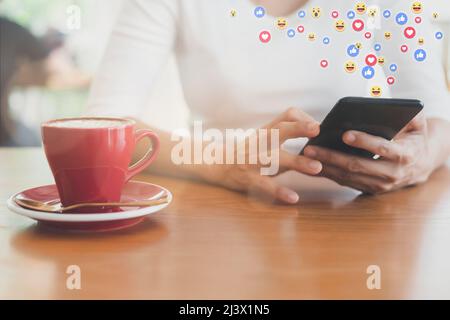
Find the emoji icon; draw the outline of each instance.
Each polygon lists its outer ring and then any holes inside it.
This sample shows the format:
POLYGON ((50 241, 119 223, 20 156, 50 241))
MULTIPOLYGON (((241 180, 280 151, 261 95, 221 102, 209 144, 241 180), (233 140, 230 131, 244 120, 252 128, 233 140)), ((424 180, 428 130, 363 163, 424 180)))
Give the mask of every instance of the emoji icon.
POLYGON ((408 16, 404 13, 401 12, 397 14, 396 19, 397 24, 401 25, 405 25, 408 21, 408 16))
POLYGON ((387 79, 387 83, 390 85, 393 85, 395 82, 395 77, 391 76, 390 75, 387 79))
POLYGON ((308 40, 313 41, 315 41, 316 37, 315 33, 309 33, 308 36, 308 40))
POLYGON ((432 15, 434 19, 437 19, 439 16, 440 15, 436 12, 435 11, 432 15))
POLYGON ((422 22, 422 18, 418 16, 419 17, 415 17, 415 20, 416 24, 420 24, 422 22))
POLYGON ((372 37, 372 33, 370 32, 366 32, 365 34, 365 38, 368 39, 370 39, 372 37))
POLYGON ((438 31, 437 33, 436 31, 435 37, 438 41, 439 40, 443 39, 444 36, 442 32, 438 31))
POLYGON ((335 25, 335 29, 339 32, 343 32, 345 29, 345 24, 344 20, 339 20, 337 21, 336 21, 335 25))
POLYGON ((300 33, 303 33, 305 29, 304 26, 300 25, 297 27, 297 31, 300 33))
POLYGON ((365 14, 366 10, 366 4, 361 2, 359 3, 357 3, 355 7, 355 11, 359 14, 361 15, 365 14))
POLYGON ((424 45, 425 41, 424 38, 419 38, 418 41, 419 46, 420 45, 424 45))
POLYGON ((380 86, 373 86, 371 89, 371 94, 373 97, 377 97, 381 96, 382 92, 382 90, 380 86))
POLYGON ((356 48, 358 48, 360 51, 362 47, 362 44, 358 42, 358 43, 355 44, 356 48))
POLYGON ((326 60, 321 60, 320 62, 320 66, 323 68, 327 68, 328 66, 328 61, 326 60))
POLYGON ((384 10, 383 15, 385 19, 386 17, 386 19, 391 17, 391 11, 389 10, 384 10))
POLYGON ((352 24, 353 29, 357 32, 359 32, 363 30, 365 26, 364 22, 362 20, 358 19, 356 20, 354 20, 352 24))
POLYGON ((418 14, 422 13, 422 3, 415 1, 412 5, 412 9, 413 13, 418 14))
POLYGON ((395 64, 391 64, 389 67, 390 71, 392 72, 396 72, 398 70, 398 66, 395 64))
POLYGON ((335 19, 339 17, 339 12, 335 10, 333 10, 331 14, 332 18, 334 18, 335 19))
POLYGON ((319 7, 313 7, 311 10, 311 11, 313 18, 319 18, 321 15, 321 8, 319 7))
POLYGON ((294 29, 290 29, 287 31, 287 35, 290 39, 291 38, 295 37, 296 33, 294 29))
POLYGON ((350 45, 347 50, 347 54, 351 57, 357 57, 359 55, 360 49, 358 49, 356 45, 350 45))
POLYGON ((370 54, 366 56, 365 61, 367 65, 372 67, 376 65, 377 61, 377 57, 375 55, 371 54, 370 54))
POLYGON ((304 10, 300 10, 298 13, 298 17, 300 18, 304 18, 306 16, 306 12, 304 10))
POLYGON ((254 15, 258 18, 263 18, 265 16, 265 12, 266 13, 264 8, 260 6, 261 7, 256 7, 254 11, 254 15))
POLYGON ((271 38, 271 35, 269 31, 262 31, 259 36, 259 38, 262 43, 266 43, 270 42, 271 38))
POLYGON ((323 39, 323 44, 328 45, 330 42, 330 38, 326 37, 324 38, 323 39))
POLYGON ((422 49, 417 49, 414 54, 414 56, 416 60, 416 61, 421 62, 425 61, 425 60, 427 56, 427 55, 426 51, 422 49))
POLYGON ((374 17, 376 16, 378 11, 376 7, 373 7, 369 8, 368 12, 368 16, 372 18, 376 18, 374 17))
POLYGON ((231 9, 230 12, 230 16, 232 17, 236 17, 237 15, 237 11, 235 9, 231 9))
POLYGON ((276 22, 276 27, 277 25, 278 29, 283 30, 288 26, 287 20, 284 18, 278 18, 276 22))
POLYGON ((386 40, 390 40, 392 36, 392 33, 390 32, 385 32, 385 38, 386 40))
POLYGON ((409 49, 407 45, 402 45, 400 49, 401 49, 401 52, 406 53, 409 49))
POLYGON ((404 32, 404 36, 409 39, 410 39, 414 38, 416 34, 416 30, 412 27, 409 27, 405 28, 404 32))
POLYGON ((369 66, 365 66, 362 70, 362 75, 365 79, 369 80, 372 79, 375 75, 375 69, 373 67, 369 66))
POLYGON ((357 68, 356 69, 356 65, 354 61, 347 61, 345 64, 345 71, 348 73, 353 73, 355 72, 357 68))
POLYGON ((349 12, 348 10, 347 17, 347 18, 351 20, 355 18, 355 14, 356 15, 354 11, 350 10, 349 12))
POLYGON ((380 51, 382 47, 381 46, 381 45, 377 43, 377 44, 374 45, 374 50, 376 51, 380 51))
POLYGON ((378 57, 378 64, 380 65, 384 65, 385 62, 385 58, 383 57, 378 57))

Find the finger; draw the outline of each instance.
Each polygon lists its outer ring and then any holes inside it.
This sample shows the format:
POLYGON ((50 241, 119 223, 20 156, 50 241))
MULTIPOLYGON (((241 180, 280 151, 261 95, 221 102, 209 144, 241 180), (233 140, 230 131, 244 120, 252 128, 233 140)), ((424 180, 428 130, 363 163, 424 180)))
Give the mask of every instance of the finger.
POLYGON ((347 131, 343 136, 343 140, 347 145, 361 149, 366 150, 374 154, 393 161, 404 163, 409 163, 413 159, 413 155, 407 147, 398 143, 394 141, 390 141, 383 138, 374 136, 363 132, 355 131, 347 131))
POLYGON ((307 158, 308 157, 297 155, 291 154, 285 151, 281 151, 279 156, 280 162, 280 167, 285 170, 294 170, 306 174, 311 175, 315 175, 319 174, 322 169, 322 165, 319 161, 307 158))
POLYGON ((289 204, 296 204, 299 200, 299 195, 294 191, 288 188, 279 185, 273 178, 266 176, 262 176, 256 173, 252 178, 249 185, 248 190, 249 194, 254 194, 265 198, 271 201, 277 200, 289 204))
POLYGON ((311 138, 317 136, 319 132, 317 127, 315 123, 300 121, 295 122, 280 122, 271 129, 279 129, 279 137, 280 143, 282 143, 289 139, 293 139, 301 137, 306 137, 311 138))
POLYGON ((380 159, 381 160, 372 160, 346 154, 332 150, 309 145, 305 150, 304 154, 306 157, 320 161, 324 165, 330 165, 334 167, 340 168, 341 171, 356 174, 362 174, 375 177, 392 182, 402 179, 402 173, 401 166, 396 163, 380 159))
POLYGON ((320 124, 314 119, 311 116, 297 108, 295 108, 291 107, 284 112, 264 127, 265 128, 271 128, 278 124, 280 122, 296 122, 311 123, 315 125, 316 129, 320 130, 320 124))
POLYGON ((320 175, 327 178, 332 180, 343 186, 345 186, 361 191, 365 193, 374 194, 378 194, 387 192, 393 189, 393 185, 383 180, 374 177, 356 173, 352 173, 333 166, 325 165, 322 170, 320 175))

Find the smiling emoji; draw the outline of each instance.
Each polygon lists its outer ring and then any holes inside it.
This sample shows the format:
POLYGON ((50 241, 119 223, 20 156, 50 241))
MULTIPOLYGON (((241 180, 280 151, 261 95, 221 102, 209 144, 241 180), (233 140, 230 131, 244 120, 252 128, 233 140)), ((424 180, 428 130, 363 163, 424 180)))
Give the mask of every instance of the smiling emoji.
POLYGON ((314 41, 316 40, 316 36, 315 33, 309 33, 308 36, 308 40, 310 41, 314 41))
POLYGON ((345 24, 344 20, 339 20, 337 21, 336 21, 335 25, 335 29, 339 32, 343 32, 345 29, 345 24))
POLYGON ((377 60, 379 65, 384 65, 385 61, 385 58, 383 57, 378 57, 378 59, 377 60))
POLYGON ((313 7, 311 10, 312 17, 315 18, 319 18, 321 15, 321 8, 319 7, 313 7))
POLYGON ((418 14, 422 13, 423 7, 421 2, 414 2, 412 5, 412 9, 413 13, 418 14))
POLYGON ((356 65, 354 61, 347 61, 345 64, 345 71, 348 73, 353 73, 355 72, 357 68, 356 69, 356 65))
POLYGON ((372 97, 380 97, 382 93, 382 90, 380 86, 374 86, 372 87, 370 92, 372 97))
POLYGON ((365 14, 366 10, 366 4, 362 2, 360 2, 356 4, 355 9, 357 13, 361 15, 365 14))
POLYGON ((287 20, 284 18, 278 18, 276 22, 276 25, 278 29, 283 30, 288 26, 287 20))
POLYGON ((390 40, 392 36, 392 33, 390 32, 385 32, 385 38, 386 40, 390 40))

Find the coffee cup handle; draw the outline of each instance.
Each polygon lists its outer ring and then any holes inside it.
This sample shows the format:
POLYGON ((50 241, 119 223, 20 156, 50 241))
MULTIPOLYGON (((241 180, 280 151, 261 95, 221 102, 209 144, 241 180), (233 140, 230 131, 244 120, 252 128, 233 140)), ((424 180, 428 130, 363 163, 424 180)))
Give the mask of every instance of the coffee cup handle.
POLYGON ((142 129, 144 130, 137 130, 135 133, 135 146, 142 138, 148 138, 151 140, 152 144, 151 148, 147 152, 142 158, 128 169, 126 180, 127 181, 142 171, 154 161, 157 157, 159 153, 160 146, 160 142, 158 137, 153 131, 142 129))

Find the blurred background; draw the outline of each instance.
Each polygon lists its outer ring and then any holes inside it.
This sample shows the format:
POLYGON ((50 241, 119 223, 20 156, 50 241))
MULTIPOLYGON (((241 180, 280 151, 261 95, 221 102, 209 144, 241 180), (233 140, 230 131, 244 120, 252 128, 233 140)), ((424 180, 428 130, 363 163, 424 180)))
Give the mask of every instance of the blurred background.
MULTIPOLYGON (((2 121, 7 121, 12 128, 10 142, 2 145, 39 145, 39 127, 41 122, 53 118, 78 116, 83 114, 91 81, 100 62, 110 33, 121 7, 122 0, 0 0, 0 15, 18 24, 40 39, 45 39, 52 47, 50 54, 43 62, 20 61, 13 75, 12 85, 8 89, 8 95, 3 94, 5 108, 9 116, 5 119, 5 111, 2 112, 2 121)), ((186 126, 189 115, 182 95, 175 63, 173 57, 169 62, 150 98, 149 105, 164 106, 155 114, 151 114, 147 118, 152 120, 152 125, 169 130, 186 126)), ((427 3, 441 9, 437 22, 446 35, 450 35, 450 1, 428 0, 427 3)), ((448 36, 445 36, 447 49, 442 61, 450 74, 450 60, 448 36)))

